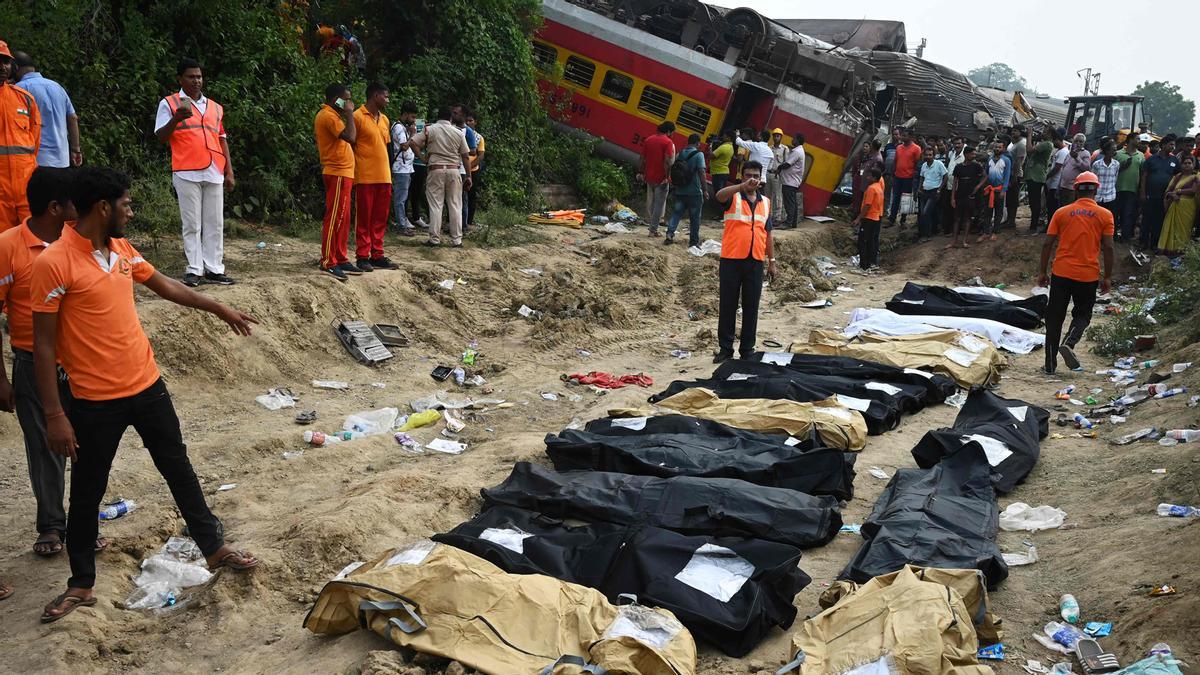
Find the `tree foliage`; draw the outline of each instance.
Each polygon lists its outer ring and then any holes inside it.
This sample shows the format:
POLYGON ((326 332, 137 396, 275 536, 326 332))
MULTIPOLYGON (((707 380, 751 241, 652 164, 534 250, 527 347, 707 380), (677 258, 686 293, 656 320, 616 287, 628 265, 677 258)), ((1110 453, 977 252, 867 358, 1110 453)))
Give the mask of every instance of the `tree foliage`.
POLYGON ((1145 110, 1148 115, 1153 117, 1153 129, 1159 134, 1173 133, 1186 134, 1192 129, 1195 118, 1196 105, 1194 101, 1186 98, 1182 95, 1180 86, 1164 81, 1146 81, 1134 89, 1133 94, 1145 97, 1145 110))
POLYGON ((568 179, 581 157, 591 155, 588 144, 554 134, 540 104, 532 68, 530 35, 540 23, 539 0, 445 0, 398 3, 393 0, 327 0, 320 2, 261 0, 230 2, 119 0, 13 0, 0 16, 0 38, 33 56, 41 72, 65 85, 79 114, 85 162, 115 166, 134 177, 137 201, 155 206, 142 210, 137 222, 151 229, 178 222, 170 198, 168 149, 153 138, 154 115, 159 99, 177 89, 176 68, 180 57, 194 56, 204 64, 206 92, 223 105, 239 186, 226 202, 248 217, 279 222, 310 222, 321 206, 320 170, 311 126, 328 82, 347 82, 360 104, 367 81, 377 79, 392 89, 393 118, 402 100, 414 100, 428 119, 440 104, 463 102, 476 110, 488 142, 485 200, 528 209, 537 179, 568 179), (316 23, 348 26, 365 47, 366 71, 345 66, 340 54, 315 55, 309 48, 316 23))
POLYGON ((988 86, 1013 91, 1021 91, 1027 94, 1037 94, 1036 89, 1029 85, 1025 78, 1017 73, 1010 65, 998 62, 972 69, 967 73, 967 77, 978 86, 988 86))

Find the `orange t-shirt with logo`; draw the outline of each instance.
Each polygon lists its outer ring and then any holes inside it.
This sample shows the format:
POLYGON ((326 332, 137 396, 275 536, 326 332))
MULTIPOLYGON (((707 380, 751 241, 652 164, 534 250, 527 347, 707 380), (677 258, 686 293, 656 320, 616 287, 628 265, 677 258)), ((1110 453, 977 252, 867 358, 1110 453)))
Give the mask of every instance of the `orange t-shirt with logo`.
POLYGON ((0 300, 8 317, 11 346, 28 352, 33 351, 33 332, 30 287, 33 262, 49 245, 34 234, 29 228, 27 222, 0 234, 0 300))
POLYGON ((73 227, 66 226, 59 239, 44 250, 33 263, 31 287, 32 312, 58 314, 57 358, 69 377, 73 396, 84 400, 101 401, 133 396, 153 385, 160 377, 151 346, 143 330, 135 307, 133 282, 143 283, 155 274, 155 268, 125 239, 110 239, 110 256, 103 262, 89 240, 79 235, 73 227))
POLYGON ((1055 212, 1047 229, 1047 235, 1058 236, 1058 245, 1051 271, 1056 276, 1083 282, 1099 281, 1100 277, 1100 266, 1099 259, 1102 237, 1114 235, 1114 219, 1110 211, 1100 206, 1092 199, 1080 199, 1069 205, 1060 208, 1055 212))
POLYGON ((323 104, 314 121, 314 132, 324 175, 340 176, 353 179, 355 175, 355 157, 351 145, 339 136, 347 126, 341 115, 327 104, 323 104))
POLYGON ((884 207, 884 182, 882 178, 866 188, 863 198, 861 208, 863 219, 867 220, 878 221, 882 219, 884 207))
POLYGON ((387 146, 390 141, 390 123, 388 117, 381 112, 377 121, 365 106, 361 106, 353 112, 357 133, 356 142, 353 148, 355 172, 355 184, 391 184, 392 178, 387 146))

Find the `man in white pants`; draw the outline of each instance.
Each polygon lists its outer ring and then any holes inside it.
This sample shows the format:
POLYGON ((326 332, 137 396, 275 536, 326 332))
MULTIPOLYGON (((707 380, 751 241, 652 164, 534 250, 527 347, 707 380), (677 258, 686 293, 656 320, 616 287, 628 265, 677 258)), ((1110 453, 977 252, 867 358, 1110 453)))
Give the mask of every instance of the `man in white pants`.
POLYGON ((173 184, 179 201, 184 251, 188 266, 182 280, 187 286, 196 287, 203 283, 230 285, 235 281, 226 275, 223 262, 223 191, 234 189, 235 181, 224 127, 222 106, 204 96, 202 67, 195 59, 185 58, 180 63, 177 73, 181 87, 180 91, 161 100, 156 115, 155 134, 159 141, 171 145, 173 184))

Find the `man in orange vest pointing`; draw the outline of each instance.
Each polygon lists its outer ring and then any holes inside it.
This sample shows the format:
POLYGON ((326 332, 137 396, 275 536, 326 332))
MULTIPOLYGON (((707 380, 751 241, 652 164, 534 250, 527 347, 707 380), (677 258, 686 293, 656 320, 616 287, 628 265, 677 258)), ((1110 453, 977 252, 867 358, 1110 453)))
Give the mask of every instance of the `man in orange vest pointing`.
POLYGON ((764 274, 764 261, 767 278, 773 281, 777 273, 773 251, 771 204, 769 199, 759 194, 763 171, 761 163, 751 160, 742 167, 742 183, 726 186, 715 195, 718 202, 729 204, 724 216, 724 228, 719 273, 719 304, 718 337, 719 349, 714 356, 714 363, 720 363, 732 357, 737 310, 740 301, 742 309, 742 327, 739 350, 741 358, 748 358, 754 353, 759 305, 761 297, 764 274))
POLYGON ((179 201, 184 251, 188 266, 182 281, 191 288, 206 283, 229 285, 235 281, 224 274, 223 253, 223 192, 233 189, 235 180, 223 122, 223 107, 202 94, 203 74, 200 62, 186 57, 180 63, 177 72, 181 90, 160 100, 156 117, 155 134, 159 141, 170 145, 172 160, 172 180, 179 201))
POLYGON ((4 41, 0 41, 0 233, 19 225, 31 215, 26 196, 27 182, 37 166, 37 158, 41 137, 41 117, 34 98, 30 93, 8 82, 13 66, 12 54, 4 41))

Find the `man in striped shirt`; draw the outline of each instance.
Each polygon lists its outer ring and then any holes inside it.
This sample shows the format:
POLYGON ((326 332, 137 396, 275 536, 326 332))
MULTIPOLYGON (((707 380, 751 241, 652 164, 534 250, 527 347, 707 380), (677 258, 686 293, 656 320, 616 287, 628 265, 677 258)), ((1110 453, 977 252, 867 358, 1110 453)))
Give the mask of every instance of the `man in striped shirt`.
POLYGON ((1101 182, 1095 198, 1097 203, 1112 213, 1116 216, 1117 181, 1121 163, 1115 159, 1116 149, 1116 143, 1110 139, 1105 141, 1101 149, 1102 154, 1092 165, 1092 172, 1096 174, 1101 182))

